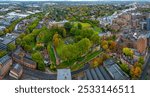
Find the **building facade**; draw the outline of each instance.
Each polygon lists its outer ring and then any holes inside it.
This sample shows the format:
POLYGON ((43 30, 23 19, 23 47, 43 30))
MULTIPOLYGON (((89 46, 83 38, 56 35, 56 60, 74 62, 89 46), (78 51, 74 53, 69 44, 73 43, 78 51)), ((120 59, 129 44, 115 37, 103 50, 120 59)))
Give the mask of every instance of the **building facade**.
POLYGON ((12 60, 10 56, 6 55, 1 58, 0 59, 0 79, 2 79, 8 72, 12 64, 12 60))

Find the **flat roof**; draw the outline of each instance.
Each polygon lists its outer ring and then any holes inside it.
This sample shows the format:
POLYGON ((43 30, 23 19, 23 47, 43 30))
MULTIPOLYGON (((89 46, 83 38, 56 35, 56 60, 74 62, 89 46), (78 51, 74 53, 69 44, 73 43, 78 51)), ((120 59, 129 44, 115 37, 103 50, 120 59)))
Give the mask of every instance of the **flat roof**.
POLYGON ((0 40, 0 43, 7 45, 8 44, 16 39, 19 35, 15 33, 10 33, 12 34, 7 34, 1 37, 0 38, 3 40, 0 40))
POLYGON ((71 70, 69 69, 57 69, 57 80, 71 80, 72 79, 71 76, 71 70))

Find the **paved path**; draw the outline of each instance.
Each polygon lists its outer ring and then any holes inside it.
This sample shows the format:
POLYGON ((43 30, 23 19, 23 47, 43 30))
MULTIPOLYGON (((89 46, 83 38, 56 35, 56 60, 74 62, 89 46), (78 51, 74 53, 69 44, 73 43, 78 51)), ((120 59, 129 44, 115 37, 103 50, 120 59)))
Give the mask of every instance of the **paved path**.
MULTIPOLYGON (((57 78, 57 74, 49 74, 38 70, 34 70, 29 68, 24 67, 24 73, 27 75, 29 75, 39 79, 48 80, 56 80, 57 78)), ((91 66, 88 64, 87 63, 84 67, 76 71, 71 72, 72 75, 74 75, 86 70, 91 66)))

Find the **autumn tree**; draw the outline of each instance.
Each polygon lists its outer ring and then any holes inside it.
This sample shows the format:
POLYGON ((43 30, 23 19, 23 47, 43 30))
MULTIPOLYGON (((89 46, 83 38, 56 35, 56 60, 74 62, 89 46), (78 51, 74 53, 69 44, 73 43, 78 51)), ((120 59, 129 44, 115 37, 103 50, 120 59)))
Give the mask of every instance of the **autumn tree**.
POLYGON ((54 34, 53 39, 53 43, 55 47, 57 47, 60 41, 59 34, 55 33, 57 34, 54 34))
POLYGON ((132 50, 129 48, 123 48, 123 53, 127 56, 133 57, 133 50, 132 50))
POLYGON ((113 41, 111 42, 110 43, 110 47, 109 45, 110 50, 114 50, 116 47, 117 43, 113 41))
POLYGON ((133 79, 138 79, 140 76, 142 71, 140 67, 136 66, 133 66, 130 71, 130 74, 133 79))
POLYGON ((92 60, 92 64, 91 64, 93 68, 98 67, 98 66, 103 64, 103 59, 98 57, 92 60))

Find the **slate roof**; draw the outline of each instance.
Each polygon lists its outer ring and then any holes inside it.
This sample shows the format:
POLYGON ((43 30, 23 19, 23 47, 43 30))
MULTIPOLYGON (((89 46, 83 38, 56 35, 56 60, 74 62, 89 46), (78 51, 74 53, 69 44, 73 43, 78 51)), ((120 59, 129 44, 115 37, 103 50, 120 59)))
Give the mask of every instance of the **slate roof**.
POLYGON ((96 67, 98 68, 89 69, 85 71, 85 76, 86 76, 84 80, 125 80, 129 79, 129 76, 121 70, 121 69, 113 60, 109 59, 105 61, 102 66, 96 67))
POLYGON ((11 57, 7 55, 6 55, 1 58, 0 59, 0 63, 2 66, 5 65, 6 62, 11 59, 11 57))

